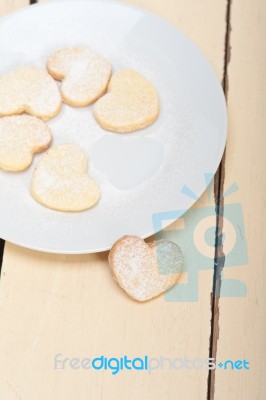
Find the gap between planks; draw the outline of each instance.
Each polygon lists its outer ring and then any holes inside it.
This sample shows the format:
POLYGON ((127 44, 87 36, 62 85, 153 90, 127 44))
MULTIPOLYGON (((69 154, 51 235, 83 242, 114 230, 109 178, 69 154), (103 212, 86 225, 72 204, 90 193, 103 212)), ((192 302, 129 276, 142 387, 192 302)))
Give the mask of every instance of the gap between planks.
MULTIPOLYGON (((214 272, 213 279, 213 288, 211 296, 211 328, 209 354, 209 357, 216 360, 219 334, 219 303, 222 280, 222 272, 225 262, 225 256, 223 250, 223 245, 222 241, 223 237, 223 225, 224 203, 223 195, 224 189, 225 167, 226 149, 218 169, 215 175, 214 184, 214 194, 216 209, 216 221, 215 244, 214 272)), ((222 85, 226 99, 227 101, 228 89, 228 65, 230 61, 231 51, 230 43, 231 23, 231 12, 232 0, 227 0, 226 15, 225 20, 226 26, 224 52, 224 67, 222 85)), ((207 400, 214 400, 215 388, 215 369, 213 370, 209 370, 208 381, 207 400)))

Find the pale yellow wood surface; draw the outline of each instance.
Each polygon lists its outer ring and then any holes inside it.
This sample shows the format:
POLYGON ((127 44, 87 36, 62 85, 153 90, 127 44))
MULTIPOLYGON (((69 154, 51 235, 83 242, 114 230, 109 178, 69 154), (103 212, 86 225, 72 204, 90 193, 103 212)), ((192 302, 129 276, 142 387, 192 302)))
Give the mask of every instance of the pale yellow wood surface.
MULTIPOLYGON (((111 377, 110 372, 103 373, 75 370, 56 371, 53 367, 54 354, 61 353, 67 357, 81 357, 103 355, 116 357, 126 354, 133 356, 148 354, 154 356, 204 358, 208 357, 211 313, 210 306, 210 295, 212 288, 212 270, 201 272, 199 278, 199 301, 195 303, 167 303, 162 297, 146 304, 138 304, 130 300, 123 294, 112 280, 107 263, 107 254, 76 256, 65 256, 44 254, 25 249, 6 243, 0 290, 0 400, 73 400, 102 399, 106 400, 125 399, 165 400, 180 399, 185 400, 206 399, 208 370, 156 371, 150 375, 143 373, 126 373, 111 377)), ((205 0, 200 2, 176 0, 143 0, 132 2, 164 16, 176 24, 194 39, 209 58, 221 81, 223 69, 226 1, 205 0)))
POLYGON ((7 14, 17 9, 27 5, 29 4, 29 1, 27 0, 0 0, 0 16, 7 14))
MULTIPOLYGON (((225 190, 236 180, 240 190, 227 198, 226 204, 241 203, 243 210, 249 260, 248 265, 224 269, 224 279, 239 279, 247 285, 247 298, 220 298, 220 334, 217 359, 221 360, 232 359, 236 360, 246 358, 250 363, 251 371, 226 371, 218 369, 216 373, 215 400, 264 400, 266 396, 266 382, 265 378, 266 364, 266 348, 265 344, 266 334, 266 303, 265 288, 266 284, 265 263, 266 255, 265 248, 266 238, 265 209, 266 184, 265 180, 266 118, 266 82, 265 78, 266 64, 266 49, 265 45, 266 29, 266 1, 254 0, 232 1, 231 24, 232 28, 230 40, 231 46, 231 60, 229 66, 229 89, 228 100, 230 125, 225 170, 225 190)), ((225 217, 229 216, 225 207, 225 217)))

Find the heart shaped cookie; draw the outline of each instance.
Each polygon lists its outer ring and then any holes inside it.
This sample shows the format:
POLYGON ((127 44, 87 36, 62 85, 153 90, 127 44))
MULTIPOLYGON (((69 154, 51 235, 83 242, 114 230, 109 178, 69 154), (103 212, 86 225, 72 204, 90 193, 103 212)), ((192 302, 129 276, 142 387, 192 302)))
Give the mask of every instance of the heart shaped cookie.
POLYGON ((88 157, 82 148, 75 144, 66 143, 68 144, 61 144, 51 148, 42 158, 34 171, 31 184, 31 194, 39 203, 49 208, 62 211, 81 211, 90 208, 99 200, 100 194, 98 186, 87 174, 87 169, 88 157))
POLYGON ((137 72, 133 70, 121 70, 113 75, 108 86, 108 93, 98 100, 94 107, 94 115, 99 124, 105 129, 116 132, 125 133, 134 131, 146 127, 154 122, 159 113, 159 102, 156 90, 152 84, 147 79, 137 72))
POLYGON ((48 148, 52 139, 50 128, 41 120, 35 117, 24 115, 16 116, 0 118, 0 169, 8 171, 20 171, 24 170, 30 166, 32 162, 34 154, 42 152, 48 148))
POLYGON ((60 93, 56 83, 48 73, 36 67, 23 67, 25 68, 20 68, 6 75, 0 79, 0 116, 7 116, 25 113, 38 117, 44 120, 48 120, 57 115, 60 110, 62 101, 60 93))
POLYGON ((86 106, 94 102, 106 91, 107 85, 111 75, 111 64, 98 54, 90 49, 82 48, 66 48, 55 52, 49 59, 47 63, 47 67, 50 74, 56 79, 63 82, 62 83, 61 91, 64 102, 70 105, 79 107, 86 106))
POLYGON ((124 236, 115 243, 111 249, 109 255, 109 262, 113 276, 119 285, 129 296, 138 301, 146 301, 158 296, 176 284, 181 274, 183 266, 183 255, 181 250, 177 244, 169 241, 163 240, 150 244, 145 243, 141 238, 134 236, 124 236))

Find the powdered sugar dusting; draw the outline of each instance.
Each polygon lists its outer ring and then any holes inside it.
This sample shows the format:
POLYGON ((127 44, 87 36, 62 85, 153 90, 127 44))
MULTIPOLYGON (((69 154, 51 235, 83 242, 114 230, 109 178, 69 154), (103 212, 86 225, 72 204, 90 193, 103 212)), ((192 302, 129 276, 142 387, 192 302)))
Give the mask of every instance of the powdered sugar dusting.
POLYGON ((98 98, 106 89, 111 73, 111 64, 98 54, 90 49, 75 47, 77 48, 68 48, 57 51, 48 60, 47 65, 48 69, 52 76, 59 80, 63 80, 62 86, 61 88, 64 101, 69 104, 79 106, 85 106, 90 104, 98 98))
POLYGON ((61 97, 57 85, 49 74, 45 71, 36 67, 26 67, 20 68, 6 75, 0 79, 0 96, 1 100, 0 107, 0 116, 16 114, 21 114, 26 111, 29 114, 34 115, 45 120, 49 119, 56 115, 60 110, 61 104, 61 97))
POLYGON ((125 236, 116 242, 112 248, 109 255, 109 259, 115 279, 122 288, 133 298, 139 301, 145 301, 157 296, 173 286, 177 281, 182 270, 183 262, 182 252, 178 246, 171 242, 161 241, 156 244, 147 244, 140 238, 133 236, 125 236), (158 258, 157 249, 164 249, 163 254, 168 262, 174 259, 176 263, 176 270, 162 273, 158 264, 164 259, 158 258))
POLYGON ((152 124, 158 116, 159 110, 159 105, 158 96, 155 87, 143 76, 135 70, 121 70, 113 75, 108 86, 108 94, 98 100, 94 108, 94 114, 97 120, 103 127, 112 131, 121 133, 130 132, 143 128, 152 124))
POLYGON ((0 168, 11 171, 20 171, 26 169, 31 163, 33 154, 41 152, 48 148, 52 139, 50 128, 42 121, 34 117, 25 115, 20 116, 4 117, 0 119, 0 168))
POLYGON ((98 201, 100 194, 97 184, 87 176, 87 157, 85 152, 78 146, 74 144, 62 144, 52 148, 46 153, 37 166, 33 174, 31 188, 31 193, 36 200, 47 207, 64 211, 80 211, 92 207, 98 201))

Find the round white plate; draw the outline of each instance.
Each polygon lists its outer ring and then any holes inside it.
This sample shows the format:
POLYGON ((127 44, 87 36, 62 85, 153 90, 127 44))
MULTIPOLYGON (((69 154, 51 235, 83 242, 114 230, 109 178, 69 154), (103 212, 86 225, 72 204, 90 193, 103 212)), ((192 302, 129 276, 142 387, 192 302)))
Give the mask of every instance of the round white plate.
MULTIPOLYGON (((92 209, 78 213, 67 213, 50 210, 35 202, 29 193, 29 188, 32 172, 41 155, 36 157, 30 169, 22 173, 6 173, 0 170, 0 237, 17 244, 37 250, 59 253, 87 253, 108 250, 116 240, 126 234, 134 234, 144 238, 154 233, 152 217, 154 213, 177 210, 184 212, 196 201, 181 192, 183 185, 189 186, 198 196, 206 189, 205 173, 215 173, 225 147, 227 123, 225 102, 221 86, 207 60, 191 40, 167 22, 140 9, 109 1, 87 1, 73 0, 33 6, 2 19, 0 25, 0 76, 19 66, 26 65, 37 65, 45 68, 45 61, 52 52, 63 47, 78 46, 90 47, 103 55, 111 61, 114 71, 124 68, 133 68, 145 75, 156 87, 160 96, 161 111, 159 119, 151 126, 135 133, 121 135, 105 131, 98 126, 92 115, 93 106, 85 108, 72 108, 65 105, 60 115, 49 122, 54 138, 54 143, 73 142, 82 146, 90 156, 89 173, 99 184, 102 194, 100 202, 92 209)), ((164 226, 171 222, 166 220, 164 226)))

